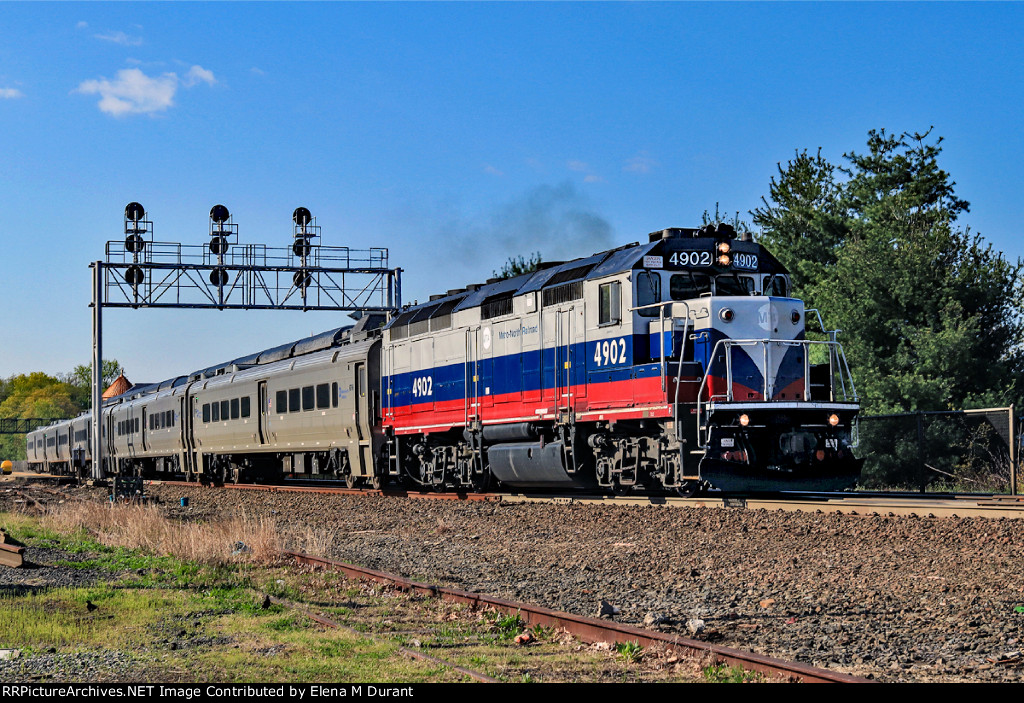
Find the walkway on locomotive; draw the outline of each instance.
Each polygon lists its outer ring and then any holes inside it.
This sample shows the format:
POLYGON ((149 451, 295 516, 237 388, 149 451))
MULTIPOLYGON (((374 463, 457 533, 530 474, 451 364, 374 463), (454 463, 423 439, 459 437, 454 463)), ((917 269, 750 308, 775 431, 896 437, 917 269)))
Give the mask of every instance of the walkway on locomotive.
MULTIPOLYGON (((513 278, 454 291, 403 311, 385 330, 383 369, 384 423, 400 433, 443 430, 477 419, 490 423, 555 418, 560 409, 572 408, 578 418, 671 417, 673 401, 694 403, 706 369, 711 368, 712 393, 720 393, 726 380, 725 365, 711 363, 715 346, 721 339, 804 339, 803 302, 788 297, 786 270, 755 241, 695 236, 696 230, 672 230, 644 245, 634 244, 513 278), (724 266, 716 256, 724 243, 731 252, 724 266), (677 375, 682 385, 676 394, 677 375)), ((762 400, 767 375, 772 399, 805 399, 803 347, 793 346, 768 358, 741 347, 733 348, 730 369, 736 399, 762 400)))

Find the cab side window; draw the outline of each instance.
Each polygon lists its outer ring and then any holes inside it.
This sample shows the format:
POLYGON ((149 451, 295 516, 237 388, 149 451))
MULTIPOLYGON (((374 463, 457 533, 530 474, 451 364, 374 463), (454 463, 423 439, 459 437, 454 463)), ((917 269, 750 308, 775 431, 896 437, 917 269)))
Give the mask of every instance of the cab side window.
POLYGON ((617 281, 601 284, 599 288, 599 326, 618 324, 621 320, 621 283, 617 281))

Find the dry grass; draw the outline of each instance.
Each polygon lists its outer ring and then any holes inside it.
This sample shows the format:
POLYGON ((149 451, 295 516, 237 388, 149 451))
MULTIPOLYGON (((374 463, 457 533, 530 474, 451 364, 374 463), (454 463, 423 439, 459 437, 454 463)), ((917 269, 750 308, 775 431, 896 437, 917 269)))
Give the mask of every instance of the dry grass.
POLYGON ((61 533, 85 530, 95 541, 108 546, 144 550, 152 554, 173 556, 185 560, 211 564, 242 561, 272 563, 279 561, 282 544, 279 527, 274 519, 238 517, 210 523, 182 523, 163 517, 157 507, 145 505, 81 503, 56 506, 43 517, 43 525, 61 533))
POLYGON ((341 541, 344 535, 343 531, 336 528, 322 528, 306 526, 293 532, 290 538, 287 542, 287 546, 308 554, 321 556, 330 554, 331 547, 341 541))

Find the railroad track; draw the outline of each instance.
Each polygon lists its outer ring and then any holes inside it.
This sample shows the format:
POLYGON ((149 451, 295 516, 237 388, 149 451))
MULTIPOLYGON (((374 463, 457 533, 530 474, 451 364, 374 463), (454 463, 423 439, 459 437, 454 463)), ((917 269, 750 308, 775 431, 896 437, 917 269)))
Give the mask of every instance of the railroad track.
MULTIPOLYGON (((659 647, 692 657, 712 656, 717 663, 737 666, 773 677, 783 677, 795 682, 814 683, 872 683, 869 679, 735 649, 605 620, 552 610, 544 607, 456 589, 419 583, 401 576, 297 552, 285 552, 284 556, 293 559, 300 564, 343 573, 349 578, 372 581, 390 586, 403 591, 469 605, 474 608, 489 607, 507 614, 516 614, 527 624, 564 629, 584 642, 637 643, 644 647, 659 647)), ((462 671, 472 677, 476 672, 462 671)), ((329 621, 324 624, 338 625, 329 621)))
MULTIPOLYGON (((330 486, 271 485, 257 484, 226 484, 223 488, 260 491, 384 496, 431 500, 483 501, 510 503, 543 503, 621 505, 663 505, 673 507, 699 507, 801 512, 835 513, 856 516, 963 517, 1011 518, 1024 519, 1024 496, 974 495, 951 495, 931 496, 927 494, 859 493, 806 494, 751 496, 705 496, 690 498, 667 496, 612 496, 562 493, 558 494, 423 492, 400 490, 353 489, 330 486)), ((154 484, 195 487, 200 484, 179 481, 153 481, 154 484)))

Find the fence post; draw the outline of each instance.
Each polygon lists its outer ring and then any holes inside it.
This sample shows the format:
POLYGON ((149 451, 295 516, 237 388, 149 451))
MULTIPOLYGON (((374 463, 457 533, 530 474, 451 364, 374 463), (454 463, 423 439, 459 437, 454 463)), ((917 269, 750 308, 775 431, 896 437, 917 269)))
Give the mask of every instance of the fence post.
POLYGON ((1009 447, 1010 469, 1010 491, 1011 495, 1017 495, 1017 476, 1016 435, 1014 405, 1011 403, 1009 407, 1009 447))
POLYGON ((924 493, 926 488, 926 477, 924 461, 924 446, 923 415, 919 410, 916 414, 918 450, 919 474, 920 492, 924 493))

